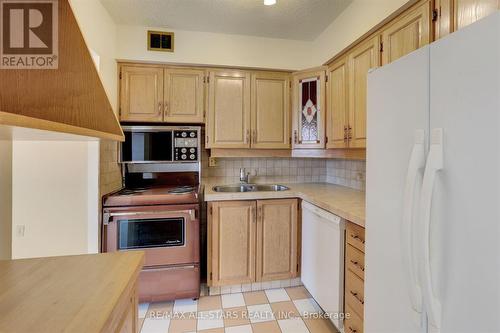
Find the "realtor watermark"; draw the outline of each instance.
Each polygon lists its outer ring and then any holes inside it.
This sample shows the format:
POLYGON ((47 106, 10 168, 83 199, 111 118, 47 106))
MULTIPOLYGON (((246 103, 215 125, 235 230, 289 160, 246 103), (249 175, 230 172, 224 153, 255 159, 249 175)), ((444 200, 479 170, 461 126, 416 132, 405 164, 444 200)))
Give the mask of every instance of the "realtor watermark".
POLYGON ((58 0, 0 0, 0 69, 58 69, 58 0))

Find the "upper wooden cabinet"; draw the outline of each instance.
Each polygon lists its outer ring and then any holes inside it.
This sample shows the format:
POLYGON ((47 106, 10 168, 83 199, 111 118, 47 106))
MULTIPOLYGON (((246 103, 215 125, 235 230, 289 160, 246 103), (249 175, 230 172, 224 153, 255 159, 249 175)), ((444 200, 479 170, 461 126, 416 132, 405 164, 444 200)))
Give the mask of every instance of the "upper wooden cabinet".
POLYGON ((430 1, 425 3, 413 9, 401 16, 397 18, 382 31, 382 64, 385 65, 429 43, 431 39, 430 18, 430 1))
POLYGON ((348 148, 348 135, 347 137, 349 122, 348 99, 348 67, 347 58, 342 58, 330 66, 327 72, 328 77, 327 90, 327 99, 328 103, 326 127, 327 129, 327 139, 326 148, 348 148))
POLYGON ((166 69, 164 82, 165 86, 164 95, 164 120, 168 122, 179 123, 202 123, 204 120, 204 90, 205 70, 183 69, 166 69))
POLYGON ((455 18, 454 26, 455 30, 457 30, 466 26, 482 18, 487 16, 496 11, 500 8, 500 0, 454 0, 454 5, 453 3, 455 18))
POLYGON ((206 138, 208 148, 250 148, 250 142, 250 73, 242 71, 212 71, 209 76, 208 111, 206 138))
POLYGON ((195 123, 202 123, 204 119, 204 85, 205 71, 200 69, 180 68, 171 68, 147 65, 120 65, 120 121, 150 122, 195 123))
POLYGON ((354 148, 366 148, 366 118, 367 76, 369 69, 378 67, 380 63, 380 39, 378 35, 365 41, 352 50, 348 56, 349 78, 349 124, 347 132, 349 143, 349 147, 354 148))
POLYGON ((299 72, 293 74, 293 94, 292 110, 293 148, 325 148, 325 101, 326 85, 325 72, 326 68, 321 68, 299 72))
POLYGON ((257 201, 257 244, 256 259, 257 257, 256 278, 257 281, 267 281, 294 278, 297 274, 297 220, 298 204, 297 199, 281 199, 277 200, 261 200, 257 201))
POLYGON ((150 66, 122 66, 120 70, 120 75, 121 79, 120 86, 120 120, 125 121, 160 122, 163 120, 163 68, 150 66))
POLYGON ((298 199, 278 199, 276 200, 235 201, 209 202, 208 207, 208 285, 213 286, 229 285, 274 280, 288 279, 298 276, 298 199))
POLYGON ((209 248, 209 267, 210 273, 209 278, 212 286, 241 284, 255 282, 255 240, 256 222, 255 224, 256 205, 256 201, 226 201, 209 203, 209 210, 212 212, 209 215, 208 244, 209 248))
POLYGON ((291 144, 290 119, 290 77, 288 74, 259 72, 252 75, 251 102, 251 125, 252 131, 251 135, 252 139, 251 148, 264 148, 283 149, 290 148, 291 144))
POLYGON ((285 73, 262 72, 226 71, 212 71, 210 75, 208 91, 208 113, 206 137, 207 148, 247 148, 270 149, 283 149, 290 148, 290 103, 289 99, 290 81, 289 74, 285 73))

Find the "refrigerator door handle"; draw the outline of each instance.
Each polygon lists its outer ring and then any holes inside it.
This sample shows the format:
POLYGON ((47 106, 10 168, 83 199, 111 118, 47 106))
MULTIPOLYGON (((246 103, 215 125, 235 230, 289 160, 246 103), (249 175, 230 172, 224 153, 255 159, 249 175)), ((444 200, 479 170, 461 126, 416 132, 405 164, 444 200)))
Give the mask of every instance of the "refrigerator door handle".
POLYGON ((418 278, 418 272, 417 261, 415 257, 415 245, 418 243, 414 240, 415 200, 416 188, 421 184, 417 184, 419 172, 425 167, 425 131, 419 128, 415 133, 414 145, 411 154, 409 162, 404 192, 403 205, 403 221, 401 231, 402 233, 401 238, 403 241, 402 245, 403 263, 406 265, 407 281, 409 281, 409 291, 411 304, 414 311, 415 321, 420 328, 421 323, 422 303, 422 294, 418 278))
POLYGON ((436 333, 440 331, 441 323, 441 305, 439 300, 434 294, 431 272, 430 255, 430 234, 431 210, 434 186, 437 172, 443 169, 443 128, 432 129, 431 138, 431 144, 424 174, 420 200, 421 228, 422 264, 420 280, 422 284, 425 305, 428 312, 429 332, 436 333))

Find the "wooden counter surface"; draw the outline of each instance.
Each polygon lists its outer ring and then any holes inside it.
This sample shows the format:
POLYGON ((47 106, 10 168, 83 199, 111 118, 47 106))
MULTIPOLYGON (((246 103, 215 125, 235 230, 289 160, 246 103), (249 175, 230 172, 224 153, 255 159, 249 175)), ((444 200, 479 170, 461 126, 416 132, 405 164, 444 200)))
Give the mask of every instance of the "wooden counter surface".
POLYGON ((19 332, 110 332, 119 329, 132 332, 137 326, 137 277, 143 265, 144 255, 142 251, 131 251, 114 253, 0 261, 0 332, 14 333, 19 332))

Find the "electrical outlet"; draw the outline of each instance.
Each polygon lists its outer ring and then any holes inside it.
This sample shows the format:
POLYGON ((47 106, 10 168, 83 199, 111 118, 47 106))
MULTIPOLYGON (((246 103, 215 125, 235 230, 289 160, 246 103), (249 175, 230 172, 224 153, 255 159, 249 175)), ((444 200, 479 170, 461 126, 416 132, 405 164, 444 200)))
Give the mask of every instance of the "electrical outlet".
POLYGON ((218 166, 218 162, 217 158, 213 157, 209 157, 209 167, 216 167, 218 166))
POLYGON ((25 231, 25 225, 17 225, 16 228, 16 233, 17 237, 24 237, 25 231))

